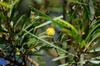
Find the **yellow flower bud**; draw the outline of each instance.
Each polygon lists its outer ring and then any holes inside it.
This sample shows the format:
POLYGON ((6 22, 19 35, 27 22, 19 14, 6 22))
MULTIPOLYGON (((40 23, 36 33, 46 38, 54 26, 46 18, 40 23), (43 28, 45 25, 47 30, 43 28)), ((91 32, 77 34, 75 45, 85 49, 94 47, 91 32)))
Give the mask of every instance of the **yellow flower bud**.
POLYGON ((52 36, 54 36, 55 32, 55 29, 52 27, 50 27, 46 30, 47 34, 47 35, 52 36))

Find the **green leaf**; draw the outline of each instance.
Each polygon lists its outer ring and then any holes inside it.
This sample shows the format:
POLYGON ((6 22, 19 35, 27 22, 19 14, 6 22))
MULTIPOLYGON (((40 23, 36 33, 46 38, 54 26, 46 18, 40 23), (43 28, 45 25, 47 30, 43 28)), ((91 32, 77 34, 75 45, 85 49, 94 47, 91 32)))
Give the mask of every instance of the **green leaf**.
POLYGON ((51 21, 48 21, 44 23, 39 25, 40 26, 36 26, 35 29, 37 29, 47 25, 51 23, 51 21))
POLYGON ((90 25, 90 28, 94 28, 99 22, 100 24, 100 20, 93 20, 90 25))
POLYGON ((40 16, 47 20, 52 20, 51 17, 48 16, 35 8, 32 8, 31 10, 40 16))
POLYGON ((66 58, 68 56, 62 56, 60 57, 55 58, 51 61, 58 61, 58 60, 66 58))
POLYGON ((91 28, 85 40, 87 43, 89 41, 90 37, 91 37, 93 32, 95 32, 96 29, 100 27, 100 24, 98 24, 95 26, 94 27, 92 30, 91 28))
POLYGON ((62 24, 63 27, 70 27, 74 32, 78 34, 78 32, 76 28, 68 22, 61 19, 55 19, 55 23, 62 24))
POLYGON ((99 36, 100 38, 100 33, 95 33, 97 34, 93 36, 93 37, 90 41, 85 47, 84 51, 87 51, 85 50, 89 49, 90 45, 94 42, 95 38, 96 40, 99 36))

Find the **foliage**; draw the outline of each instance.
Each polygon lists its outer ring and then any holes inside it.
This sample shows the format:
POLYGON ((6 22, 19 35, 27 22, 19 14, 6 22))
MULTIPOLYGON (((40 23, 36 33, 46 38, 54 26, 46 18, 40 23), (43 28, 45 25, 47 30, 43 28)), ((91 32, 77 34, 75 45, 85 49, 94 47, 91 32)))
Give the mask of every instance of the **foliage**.
POLYGON ((9 1, 0 1, 0 57, 5 59, 5 60, 9 61, 9 65, 11 66, 15 65, 20 66, 28 66, 31 64, 36 65, 34 66, 39 66, 39 64, 42 64, 42 66, 45 66, 45 61, 41 60, 42 59, 38 60, 38 58, 42 58, 43 53, 45 53, 41 51, 45 51, 52 56, 54 59, 51 61, 59 62, 58 66, 82 66, 87 65, 89 66, 88 63, 96 65, 96 64, 100 65, 100 44, 99 46, 100 39, 99 41, 100 35, 100 22, 99 17, 97 14, 98 11, 95 11, 100 7, 96 6, 98 5, 98 0, 66 0, 62 0, 65 5, 59 5, 59 2, 58 1, 53 4, 58 3, 57 5, 51 6, 52 2, 50 0, 50 4, 47 5, 48 2, 43 0, 43 1, 23 0, 11 0, 13 1, 7 0, 9 1), (51 13, 52 15, 53 10, 50 10, 50 8, 54 9, 54 10, 58 8, 57 12, 55 10, 54 13, 63 12, 64 13, 59 16, 55 15, 50 16, 51 13), (49 13, 49 11, 52 12, 47 14, 47 10, 49 13), (50 32, 48 31, 51 31, 52 29, 52 32, 50 32), (48 32, 49 32, 49 35, 48 36, 48 32), (50 34, 50 33, 53 33, 54 34, 50 34), (51 30, 48 30, 50 29, 51 27, 51 30), (56 16, 58 17, 53 17, 56 16), (60 7, 60 11, 59 9, 60 7), (32 60, 31 58, 32 56, 32 60))

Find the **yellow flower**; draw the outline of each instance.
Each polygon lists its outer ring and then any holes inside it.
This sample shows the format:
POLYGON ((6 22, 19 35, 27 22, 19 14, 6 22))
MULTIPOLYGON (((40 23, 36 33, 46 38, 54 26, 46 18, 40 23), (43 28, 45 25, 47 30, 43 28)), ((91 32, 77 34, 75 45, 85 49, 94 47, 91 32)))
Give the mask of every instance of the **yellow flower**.
POLYGON ((53 27, 49 27, 46 31, 47 35, 52 36, 54 36, 55 32, 55 29, 53 27))

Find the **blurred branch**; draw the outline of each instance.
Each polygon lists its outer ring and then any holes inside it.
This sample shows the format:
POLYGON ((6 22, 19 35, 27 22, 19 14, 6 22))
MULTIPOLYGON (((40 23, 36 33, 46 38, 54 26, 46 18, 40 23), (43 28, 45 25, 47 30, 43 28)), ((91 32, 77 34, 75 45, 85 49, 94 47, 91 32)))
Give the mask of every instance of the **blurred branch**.
MULTIPOLYGON (((26 61, 28 60, 30 63, 36 66, 39 66, 39 64, 34 60, 29 57, 30 56, 25 55, 25 53, 24 53, 20 51, 20 52, 22 56, 23 57, 27 60, 26 61)), ((26 66, 27 66, 27 65, 26 64, 26 66)))
POLYGON ((28 56, 25 55, 25 58, 31 63, 36 66, 40 66, 36 61, 32 59, 28 56))

